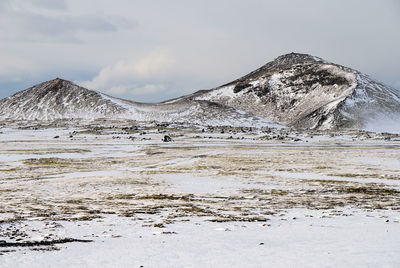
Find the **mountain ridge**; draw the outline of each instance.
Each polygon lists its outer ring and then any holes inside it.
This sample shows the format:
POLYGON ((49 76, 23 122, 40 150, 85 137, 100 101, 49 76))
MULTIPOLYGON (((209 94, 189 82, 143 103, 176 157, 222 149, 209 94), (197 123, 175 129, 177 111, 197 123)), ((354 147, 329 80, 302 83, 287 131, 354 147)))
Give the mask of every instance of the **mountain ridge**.
POLYGON ((260 126, 279 126, 253 115, 224 105, 203 100, 190 101, 182 100, 171 103, 147 104, 113 97, 103 93, 81 87, 69 81, 57 78, 36 85, 16 93, 4 99, 0 100, 0 119, 5 120, 37 120, 50 121, 60 119, 84 119, 88 120, 97 119, 124 119, 140 121, 153 121, 166 122, 189 123, 204 125, 260 126))

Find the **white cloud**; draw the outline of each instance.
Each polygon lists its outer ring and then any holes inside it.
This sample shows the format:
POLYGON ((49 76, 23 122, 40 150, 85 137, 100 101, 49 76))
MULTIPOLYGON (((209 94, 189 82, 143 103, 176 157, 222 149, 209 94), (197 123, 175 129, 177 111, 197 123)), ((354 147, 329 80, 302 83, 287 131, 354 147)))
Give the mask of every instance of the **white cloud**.
POLYGON ((123 95, 127 93, 128 89, 128 87, 121 85, 117 86, 115 86, 107 90, 106 93, 113 95, 123 95))
POLYGON ((122 60, 112 65, 105 67, 90 81, 82 81, 78 83, 85 87, 106 92, 110 94, 122 95, 126 94, 141 95, 146 95, 153 94, 164 88, 163 85, 155 83, 149 83, 149 81, 155 81, 166 77, 172 73, 175 62, 174 57, 164 50, 158 50, 138 60, 122 60))
MULTIPOLYGON (((162 75, 168 73, 171 69, 174 64, 174 58, 170 54, 165 51, 157 51, 148 56, 141 59, 136 63, 135 63, 133 67, 135 72, 140 76, 145 78, 150 77, 156 75, 162 75)), ((129 67, 129 62, 128 65, 129 67)))
POLYGON ((147 84, 139 87, 135 85, 127 84, 126 85, 122 85, 114 86, 104 92, 108 93, 106 94, 115 95, 121 95, 128 96, 126 95, 135 96, 148 96, 163 92, 165 90, 165 86, 161 84, 147 84))

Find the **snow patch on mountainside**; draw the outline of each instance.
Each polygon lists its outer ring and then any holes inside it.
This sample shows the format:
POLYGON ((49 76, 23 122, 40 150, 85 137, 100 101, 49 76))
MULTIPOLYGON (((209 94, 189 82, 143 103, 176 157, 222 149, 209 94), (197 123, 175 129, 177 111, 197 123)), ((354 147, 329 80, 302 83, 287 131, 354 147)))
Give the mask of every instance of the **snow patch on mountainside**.
POLYGON ((344 124, 348 124, 356 128, 374 131, 379 131, 383 132, 388 131, 395 132, 399 132, 400 128, 400 91, 385 85, 370 78, 370 77, 357 72, 357 86, 351 95, 345 101, 343 105, 339 110, 344 124))
POLYGON ((208 98, 196 98, 199 100, 211 100, 219 98, 231 98, 235 96, 234 91, 233 93, 234 86, 225 86, 227 87, 223 87, 218 90, 213 91, 208 94, 207 97, 208 98))
POLYGON ((282 74, 278 73, 274 73, 276 74, 273 74, 269 80, 269 87, 271 88, 278 87, 282 86, 282 84, 280 80, 280 79, 282 76, 282 74))

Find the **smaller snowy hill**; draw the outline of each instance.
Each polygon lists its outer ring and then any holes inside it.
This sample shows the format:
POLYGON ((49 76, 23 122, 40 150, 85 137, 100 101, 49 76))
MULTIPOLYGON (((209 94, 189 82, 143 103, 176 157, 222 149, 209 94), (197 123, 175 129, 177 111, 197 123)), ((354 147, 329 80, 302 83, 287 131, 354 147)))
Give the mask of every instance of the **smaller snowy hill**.
POLYGON ((19 92, 11 96, 0 101, 0 118, 5 119, 42 120, 51 120, 67 118, 82 118, 86 119, 117 115, 122 113, 125 109, 108 99, 103 97, 100 93, 80 87, 68 81, 57 78, 53 80, 41 83, 25 90, 19 92))
POLYGON ((152 104, 147 104, 116 98, 91 90, 84 88, 65 80, 57 78, 53 80, 42 83, 17 93, 0 101, 0 120, 41 120, 50 121, 58 119, 81 119, 92 120, 101 118, 118 119, 126 119, 142 121, 174 122, 207 125, 252 126, 277 126, 265 120, 250 113, 242 111, 216 103, 204 100, 180 100, 168 103, 152 104))

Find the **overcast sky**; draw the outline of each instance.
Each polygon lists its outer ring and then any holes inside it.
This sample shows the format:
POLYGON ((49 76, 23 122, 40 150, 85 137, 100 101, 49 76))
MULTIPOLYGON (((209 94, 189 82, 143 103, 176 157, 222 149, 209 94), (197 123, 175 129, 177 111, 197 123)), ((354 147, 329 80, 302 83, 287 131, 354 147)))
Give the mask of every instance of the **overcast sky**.
POLYGON ((275 0, 204 0, 200 1, 182 0, 95 0, 0 0, 0 99, 40 82, 58 77, 73 81, 83 86, 117 96, 145 102, 155 102, 190 93, 197 90, 213 88, 242 76, 282 54, 293 52, 308 53, 336 63, 354 68, 400 90, 400 0, 275 0))

